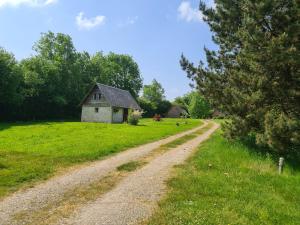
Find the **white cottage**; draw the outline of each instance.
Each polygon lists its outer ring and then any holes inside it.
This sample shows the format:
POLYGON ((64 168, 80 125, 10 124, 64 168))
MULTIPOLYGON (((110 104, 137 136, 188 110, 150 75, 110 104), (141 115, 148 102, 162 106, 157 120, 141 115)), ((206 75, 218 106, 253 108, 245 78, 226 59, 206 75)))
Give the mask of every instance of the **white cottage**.
POLYGON ((140 107, 132 96, 128 91, 105 85, 97 83, 90 90, 81 103, 82 109, 81 122, 93 122, 116 123, 121 123, 127 121, 128 113, 128 109, 137 110, 141 110, 140 107))

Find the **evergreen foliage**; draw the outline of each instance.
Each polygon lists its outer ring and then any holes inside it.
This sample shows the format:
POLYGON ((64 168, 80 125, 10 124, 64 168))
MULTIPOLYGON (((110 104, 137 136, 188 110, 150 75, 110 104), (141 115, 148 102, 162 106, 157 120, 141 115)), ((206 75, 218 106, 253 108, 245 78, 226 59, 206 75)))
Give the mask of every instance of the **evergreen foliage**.
POLYGON ((220 48, 216 51, 212 51, 205 48, 207 65, 202 62, 197 67, 182 56, 181 63, 182 67, 187 73, 188 77, 195 81, 201 94, 211 101, 213 107, 231 116, 230 121, 225 126, 226 135, 231 138, 243 138, 254 134, 257 143, 268 146, 275 151, 283 155, 300 149, 300 71, 299 48, 300 24, 299 1, 293 0, 238 0, 216 0, 216 9, 207 7, 202 1, 200 7, 205 19, 213 33, 213 40, 220 48))

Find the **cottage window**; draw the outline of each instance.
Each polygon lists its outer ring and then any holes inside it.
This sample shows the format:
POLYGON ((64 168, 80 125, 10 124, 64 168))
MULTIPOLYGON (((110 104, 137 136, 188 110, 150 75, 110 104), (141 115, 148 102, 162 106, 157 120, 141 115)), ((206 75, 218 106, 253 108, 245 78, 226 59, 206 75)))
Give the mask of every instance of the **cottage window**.
POLYGON ((101 93, 98 94, 98 98, 100 101, 101 97, 101 93))
POLYGON ((94 94, 94 100, 98 99, 97 98, 97 94, 94 94))
POLYGON ((99 108, 95 108, 95 113, 98 113, 99 112, 99 108))

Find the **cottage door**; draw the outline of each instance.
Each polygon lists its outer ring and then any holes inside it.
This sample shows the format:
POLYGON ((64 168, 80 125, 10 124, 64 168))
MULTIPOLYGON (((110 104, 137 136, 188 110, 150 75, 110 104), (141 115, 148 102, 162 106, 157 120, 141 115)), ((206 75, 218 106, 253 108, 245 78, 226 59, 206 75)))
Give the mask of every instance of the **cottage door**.
POLYGON ((122 109, 124 110, 123 113, 123 122, 127 122, 128 120, 128 109, 126 108, 122 109))

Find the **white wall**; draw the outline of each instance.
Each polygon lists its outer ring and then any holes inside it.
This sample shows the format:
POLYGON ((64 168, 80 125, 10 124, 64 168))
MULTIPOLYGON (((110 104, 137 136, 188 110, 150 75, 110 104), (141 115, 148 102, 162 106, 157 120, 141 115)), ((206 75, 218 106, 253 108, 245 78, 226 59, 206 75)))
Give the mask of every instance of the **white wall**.
POLYGON ((82 105, 82 110, 81 121, 84 122, 98 122, 111 123, 112 121, 112 108, 110 107, 98 107, 98 113, 95 112, 95 107, 87 106, 82 105))
POLYGON ((113 123, 122 123, 123 121, 123 108, 118 108, 118 111, 116 112, 113 111, 113 123))

